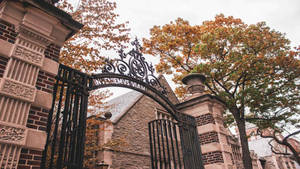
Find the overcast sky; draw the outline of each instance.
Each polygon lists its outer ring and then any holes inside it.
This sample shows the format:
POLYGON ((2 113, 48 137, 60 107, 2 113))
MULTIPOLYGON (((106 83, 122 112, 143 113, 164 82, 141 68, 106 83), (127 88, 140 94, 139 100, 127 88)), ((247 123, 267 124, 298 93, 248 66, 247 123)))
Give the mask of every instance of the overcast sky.
MULTIPOLYGON (((300 0, 205 0, 207 1, 201 0, 116 0, 117 4, 117 8, 116 12, 120 15, 120 21, 129 21, 129 26, 131 29, 132 38, 138 37, 140 39, 144 37, 149 37, 149 30, 155 25, 163 25, 175 20, 179 17, 189 21, 193 25, 203 24, 201 23, 206 20, 211 20, 218 14, 222 13, 226 16, 233 16, 236 18, 240 18, 247 24, 254 24, 261 21, 266 21, 267 25, 276 30, 286 34, 287 38, 291 40, 291 46, 300 46, 300 0)), ((167 78, 170 84, 172 83, 169 76, 167 78)), ((158 59, 150 60, 155 63, 158 59)), ((125 93, 118 90, 120 94, 125 93)), ((116 97, 119 94, 115 94, 116 97)))
POLYGON ((132 30, 131 33, 133 37, 138 36, 138 38, 145 37, 149 37, 149 29, 156 25, 163 25, 175 20, 176 18, 180 17, 189 21, 191 25, 200 24, 204 21, 213 19, 215 15, 222 13, 226 16, 233 16, 237 18, 241 18, 245 23, 250 24, 256 23, 262 21, 266 21, 268 26, 276 30, 286 34, 286 36, 292 41, 292 46, 296 46, 300 45, 300 0, 205 0, 207 1, 199 0, 116 0, 117 4, 117 13, 120 14, 120 18, 124 21, 129 21, 129 25, 132 30))
MULTIPOLYGON (((207 20, 211 20, 218 14, 222 13, 226 16, 233 16, 236 18, 240 18, 247 24, 254 24, 261 21, 265 21, 271 28, 286 34, 286 37, 291 40, 291 45, 294 47, 300 45, 300 0, 205 0, 207 1, 201 0, 116 0, 117 6, 116 12, 120 15, 119 19, 122 21, 129 21, 129 26, 131 29, 131 34, 132 38, 138 37, 140 39, 144 37, 149 37, 149 30, 155 25, 163 25, 175 20, 179 17, 189 21, 193 25, 202 24, 203 21, 207 20)), ((77 4, 80 0, 70 0, 70 2, 77 4)))
MULTIPOLYGON (((163 25, 175 20, 179 17, 189 21, 193 25, 199 25, 206 20, 211 20, 218 14, 222 13, 226 16, 233 16, 236 18, 240 18, 247 24, 254 24, 261 21, 265 21, 271 28, 282 33, 285 33, 287 38, 291 40, 292 47, 299 46, 300 44, 300 0, 205 0, 207 1, 201 0, 116 0, 117 4, 117 8, 116 12, 120 15, 120 21, 129 21, 129 26, 131 29, 131 34, 132 38, 138 37, 140 39, 144 37, 149 37, 149 30, 155 25, 163 25)), ((129 91, 118 88, 113 90, 114 92, 114 97, 129 91)), ((78 2, 78 0, 69 0, 72 2, 78 2)))

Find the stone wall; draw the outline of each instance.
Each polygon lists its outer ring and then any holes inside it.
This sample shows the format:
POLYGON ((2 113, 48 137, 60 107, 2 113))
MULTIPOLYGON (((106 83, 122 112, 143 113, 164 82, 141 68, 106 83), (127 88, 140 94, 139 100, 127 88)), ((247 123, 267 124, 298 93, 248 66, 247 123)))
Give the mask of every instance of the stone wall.
POLYGON ((50 110, 39 107, 31 106, 26 126, 29 128, 35 129, 43 131, 46 131, 47 125, 48 113, 49 111, 50 110))
POLYGON ((61 46, 53 44, 49 44, 51 45, 48 45, 46 49, 44 55, 45 53, 45 57, 50 59, 56 62, 58 62, 59 58, 59 54, 60 52, 61 46))
POLYGON ((197 117, 195 117, 197 122, 197 126, 200 126, 212 123, 213 124, 215 124, 215 121, 212 114, 210 113, 202 115, 201 115, 197 117))
POLYGON ((51 74, 41 70, 40 72, 39 70, 38 78, 36 84, 36 85, 37 90, 46 91, 44 92, 51 93, 52 95, 53 91, 53 87, 55 82, 55 75, 51 74))
POLYGON ((40 163, 42 156, 42 151, 35 150, 23 148, 20 156, 18 169, 40 169, 40 163))
POLYGON ((6 21, 2 20, 0 20, 0 39, 4 40, 12 44, 14 44, 15 43, 17 34, 15 29, 15 25, 12 24, 6 21))
POLYGON ((206 132, 208 133, 199 134, 199 136, 200 144, 203 145, 215 142, 219 143, 218 133, 216 132, 206 132))
POLYGON ((3 77, 5 69, 9 59, 5 57, 1 56, 0 57, 0 78, 3 77))
POLYGON ((212 152, 204 153, 202 156, 203 161, 204 165, 219 163, 224 163, 224 161, 223 156, 221 151, 216 151, 212 152))
POLYGON ((150 151, 148 131, 148 123, 156 118, 155 113, 155 108, 160 106, 148 97, 142 95, 142 98, 121 118, 118 123, 114 125, 112 140, 121 139, 125 138, 127 146, 121 147, 119 152, 114 152, 112 158, 112 169, 122 169, 120 168, 129 169, 133 169, 140 168, 147 169, 151 167, 150 155, 150 151))
POLYGON ((206 169, 215 169, 219 168, 226 169, 232 169, 237 167, 234 164, 232 153, 232 149, 227 139, 230 134, 228 130, 224 126, 222 114, 224 110, 222 103, 212 96, 207 94, 202 94, 198 93, 193 95, 183 102, 177 105, 178 108, 185 113, 193 116, 196 118, 200 144, 201 144, 202 158, 206 169))
POLYGON ((37 1, 37 3, 32 3, 32 1, 20 1, 2 0, 0 7, 0 99, 0 128, 1 132, 0 139, 0 168, 11 169, 39 169, 40 162, 46 139, 46 131, 48 112, 51 107, 53 82, 58 70, 59 46, 62 46, 67 37, 69 37, 82 26, 70 18, 61 23, 62 17, 56 17, 64 12, 54 14, 45 6, 50 5, 43 1, 37 1))

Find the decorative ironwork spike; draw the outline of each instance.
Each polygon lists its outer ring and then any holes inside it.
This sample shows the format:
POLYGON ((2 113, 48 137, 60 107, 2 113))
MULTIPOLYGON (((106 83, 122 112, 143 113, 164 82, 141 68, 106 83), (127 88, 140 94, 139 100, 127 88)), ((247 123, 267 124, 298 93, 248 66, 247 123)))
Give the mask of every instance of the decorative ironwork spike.
POLYGON ((103 67, 103 71, 101 72, 118 74, 122 75, 126 75, 132 78, 137 79, 144 82, 149 85, 155 88, 157 88, 160 93, 165 95, 166 94, 165 89, 160 83, 158 79, 154 76, 154 72, 155 70, 152 64, 153 63, 148 63, 143 55, 140 51, 141 47, 141 46, 137 38, 135 38, 135 40, 131 42, 133 49, 126 53, 122 47, 118 52, 120 58, 118 59, 106 61, 106 65, 103 67))
POLYGON ((141 47, 142 48, 137 38, 137 36, 134 41, 130 43, 135 47, 136 52, 137 51, 140 51, 141 47))

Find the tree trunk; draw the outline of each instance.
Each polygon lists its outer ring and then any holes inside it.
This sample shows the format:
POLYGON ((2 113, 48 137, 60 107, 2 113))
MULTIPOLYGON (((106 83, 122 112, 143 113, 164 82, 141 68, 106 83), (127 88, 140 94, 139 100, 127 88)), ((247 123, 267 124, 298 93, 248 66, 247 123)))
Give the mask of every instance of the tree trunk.
POLYGON ((295 159, 295 160, 298 164, 299 166, 300 164, 300 155, 299 154, 291 144, 287 142, 285 145, 292 151, 292 155, 295 159))
POLYGON ((248 143, 248 139, 246 134, 245 121, 244 121, 240 119, 236 119, 237 124, 239 132, 240 139, 241 143, 242 151, 242 156, 243 164, 245 169, 253 169, 252 164, 252 160, 250 154, 248 143))

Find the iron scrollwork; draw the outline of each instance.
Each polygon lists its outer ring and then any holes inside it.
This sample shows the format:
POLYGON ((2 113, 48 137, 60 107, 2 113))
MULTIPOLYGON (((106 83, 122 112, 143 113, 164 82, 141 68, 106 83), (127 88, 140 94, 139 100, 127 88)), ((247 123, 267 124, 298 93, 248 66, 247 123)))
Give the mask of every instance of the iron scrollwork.
POLYGON ((107 63, 105 64, 101 73, 118 74, 130 77, 134 79, 137 79, 159 90, 163 95, 167 94, 165 87, 162 86, 159 81, 155 76, 154 74, 155 70, 151 62, 150 65, 145 59, 141 52, 141 46, 137 38, 132 42, 131 43, 134 49, 132 49, 127 53, 122 49, 118 51, 119 55, 120 58, 112 60, 106 60, 107 63))

